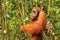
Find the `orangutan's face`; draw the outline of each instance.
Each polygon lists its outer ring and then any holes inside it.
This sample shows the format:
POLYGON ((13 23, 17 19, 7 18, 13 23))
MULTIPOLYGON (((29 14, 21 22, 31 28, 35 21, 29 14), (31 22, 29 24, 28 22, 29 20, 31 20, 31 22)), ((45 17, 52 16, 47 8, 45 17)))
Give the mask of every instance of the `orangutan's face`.
POLYGON ((40 10, 40 8, 38 7, 34 7, 31 12, 30 15, 31 20, 32 20, 36 19, 39 14, 40 10))
POLYGON ((37 16, 37 10, 35 9, 34 8, 31 12, 30 17, 32 20, 36 18, 35 17, 37 16))

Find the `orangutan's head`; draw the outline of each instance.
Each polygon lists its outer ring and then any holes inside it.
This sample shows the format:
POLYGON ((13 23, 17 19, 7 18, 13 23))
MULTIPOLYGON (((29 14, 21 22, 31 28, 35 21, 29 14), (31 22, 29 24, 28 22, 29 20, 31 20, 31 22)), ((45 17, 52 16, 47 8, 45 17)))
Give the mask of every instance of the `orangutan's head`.
POLYGON ((35 21, 39 15, 41 9, 37 6, 33 8, 31 12, 30 17, 32 21, 35 21))

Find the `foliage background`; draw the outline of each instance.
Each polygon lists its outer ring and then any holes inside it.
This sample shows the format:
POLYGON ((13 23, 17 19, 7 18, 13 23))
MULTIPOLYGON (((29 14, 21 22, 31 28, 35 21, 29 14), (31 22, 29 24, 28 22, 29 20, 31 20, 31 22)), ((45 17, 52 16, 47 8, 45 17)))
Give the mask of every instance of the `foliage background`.
POLYGON ((42 36, 44 36, 43 40, 60 40, 60 0, 0 0, 0 40, 30 40, 31 36, 32 35, 20 32, 21 25, 24 25, 30 21, 29 17, 29 13, 30 13, 32 8, 34 7, 32 6, 40 5, 38 6, 42 8, 45 7, 45 10, 44 10, 46 14, 47 20, 48 20, 52 23, 53 27, 53 31, 51 28, 52 32, 48 33, 46 33, 42 36))

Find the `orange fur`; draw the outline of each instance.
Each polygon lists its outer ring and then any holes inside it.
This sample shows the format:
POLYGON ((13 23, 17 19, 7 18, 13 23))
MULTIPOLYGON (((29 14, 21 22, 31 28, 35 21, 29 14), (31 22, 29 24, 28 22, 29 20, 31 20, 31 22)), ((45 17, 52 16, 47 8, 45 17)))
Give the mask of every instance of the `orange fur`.
MULTIPOLYGON (((32 37, 31 40, 42 40, 41 38, 43 37, 40 34, 42 34, 43 31, 46 25, 46 16, 43 10, 38 7, 37 6, 33 8, 32 10, 35 9, 36 11, 39 12, 39 14, 37 18, 37 20, 33 21, 31 23, 27 24, 25 26, 23 26, 22 30, 23 32, 26 32, 32 35, 32 37)), ((38 13, 37 13, 38 14, 38 13)), ((34 17, 33 18, 34 18, 34 17)))

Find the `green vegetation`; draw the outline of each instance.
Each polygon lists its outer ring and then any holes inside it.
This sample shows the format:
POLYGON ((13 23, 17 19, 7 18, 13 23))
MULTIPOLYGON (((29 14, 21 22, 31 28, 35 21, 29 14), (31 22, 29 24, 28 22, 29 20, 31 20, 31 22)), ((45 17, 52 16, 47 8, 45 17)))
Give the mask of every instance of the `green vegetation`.
POLYGON ((60 0, 0 0, 0 40, 24 40, 22 39, 26 40, 30 40, 31 36, 32 35, 20 32, 21 25, 25 25, 26 24, 30 21, 29 17, 29 13, 30 13, 32 8, 37 5, 39 5, 39 7, 44 8, 42 7, 46 8, 44 10, 46 14, 47 20, 48 20, 52 23, 53 27, 53 29, 50 29, 53 31, 49 33, 44 33, 43 36, 44 36, 43 40, 60 40, 60 0))

